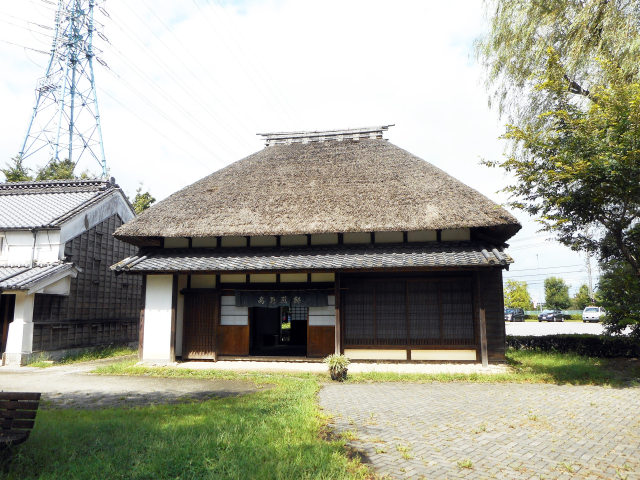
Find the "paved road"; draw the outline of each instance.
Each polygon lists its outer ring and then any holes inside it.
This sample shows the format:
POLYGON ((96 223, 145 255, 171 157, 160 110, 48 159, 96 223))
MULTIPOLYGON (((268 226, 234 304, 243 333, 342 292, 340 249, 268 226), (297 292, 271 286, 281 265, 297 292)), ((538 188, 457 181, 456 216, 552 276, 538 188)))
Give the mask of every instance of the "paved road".
POLYGON ((353 438, 350 444, 363 453, 365 461, 370 462, 376 471, 391 478, 467 479, 502 478, 515 479, 640 479, 640 388, 617 389, 586 386, 530 385, 518 384, 468 384, 454 383, 436 384, 378 383, 374 384, 328 384, 319 393, 320 404, 326 413, 334 415, 332 426, 347 438, 353 438))
POLYGON ((0 391, 32 391, 43 392, 41 408, 96 408, 143 405, 161 403, 173 403, 189 400, 203 400, 214 397, 234 396, 255 392, 258 388, 253 383, 238 381, 178 378, 129 377, 125 376, 101 376, 88 374, 98 365, 103 365, 108 362, 101 361, 48 368, 44 369, 24 367, 19 369, 0 366, 0 391))
POLYGON ((605 332, 601 323, 565 322, 505 322, 506 335, 539 335, 562 334, 576 333, 595 334, 601 334, 605 332))

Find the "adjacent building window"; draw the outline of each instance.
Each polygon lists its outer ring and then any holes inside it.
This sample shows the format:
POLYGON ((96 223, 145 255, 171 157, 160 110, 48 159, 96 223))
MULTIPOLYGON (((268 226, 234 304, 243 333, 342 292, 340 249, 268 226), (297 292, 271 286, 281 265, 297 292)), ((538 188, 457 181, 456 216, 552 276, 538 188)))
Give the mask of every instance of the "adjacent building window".
POLYGON ((375 281, 366 280, 350 282, 343 296, 343 303, 345 338, 345 345, 351 346, 374 345, 386 346, 453 345, 475 345, 472 285, 471 279, 465 278, 449 278, 447 279, 403 279, 375 281))

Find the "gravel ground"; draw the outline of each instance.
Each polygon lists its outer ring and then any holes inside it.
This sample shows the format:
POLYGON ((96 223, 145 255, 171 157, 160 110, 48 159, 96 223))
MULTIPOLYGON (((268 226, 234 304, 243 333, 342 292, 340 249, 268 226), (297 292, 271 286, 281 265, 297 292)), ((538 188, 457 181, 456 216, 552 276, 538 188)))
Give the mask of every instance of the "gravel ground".
MULTIPOLYGON (((504 373, 509 369, 504 365, 490 365, 484 369, 481 364, 456 364, 452 363, 436 364, 364 363, 352 362, 348 368, 350 373, 381 372, 408 373, 480 373, 487 374, 504 373)), ((326 364, 319 362, 288 362, 250 361, 219 361, 217 362, 187 362, 176 364, 177 368, 204 370, 243 371, 279 372, 298 372, 327 373, 326 364)))
POLYGON ((506 334, 509 335, 537 335, 535 336, 558 334, 571 334, 575 333, 592 334, 601 334, 605 332, 602 324, 598 323, 566 322, 505 322, 506 334))
POLYGON ((41 408, 85 408, 130 407, 144 405, 174 403, 196 400, 200 401, 215 397, 236 396, 256 392, 260 388, 251 383, 238 381, 179 378, 165 378, 93 375, 88 373, 98 366, 123 359, 119 358, 105 361, 90 362, 47 368, 22 367, 18 368, 0 367, 0 391, 31 391, 42 392, 41 408))

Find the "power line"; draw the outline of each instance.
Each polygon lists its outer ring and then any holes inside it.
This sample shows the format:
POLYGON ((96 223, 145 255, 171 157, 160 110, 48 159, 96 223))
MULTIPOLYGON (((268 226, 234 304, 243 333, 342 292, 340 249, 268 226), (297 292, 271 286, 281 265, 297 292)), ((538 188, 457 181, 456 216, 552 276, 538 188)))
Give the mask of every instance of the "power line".
POLYGON ((20 44, 2 39, 0 39, 0 42, 19 47, 28 50, 47 55, 50 55, 50 52, 48 52, 38 49, 20 44))
MULTIPOLYGON (((231 44, 227 42, 227 35, 220 35, 218 28, 207 10, 201 7, 197 0, 191 0, 202 14, 203 18, 211 25, 213 33, 217 36, 221 43, 231 54, 231 56, 241 69, 244 70, 246 76, 258 91, 260 91, 264 98, 271 100, 275 100, 279 107, 281 112, 285 113, 291 118, 285 110, 284 106, 275 93, 277 90, 272 88, 271 90, 274 94, 270 95, 271 92, 265 91, 260 83, 255 81, 254 76, 249 70, 253 68, 250 63, 248 67, 240 60, 247 55, 242 52, 233 52, 231 44)), ((235 42, 234 46, 238 48, 238 51, 241 48, 238 42, 235 42)), ((221 11, 226 14, 225 9, 221 7, 221 11)))
POLYGON ((510 269, 509 272, 518 272, 522 271, 539 270, 555 269, 566 268, 571 268, 581 266, 581 264, 573 264, 575 265, 554 266, 546 267, 542 267, 538 268, 534 267, 525 269, 510 269))
MULTIPOLYGON (((129 33, 128 29, 123 28, 119 23, 121 21, 114 15, 110 15, 111 22, 128 37, 136 42, 145 50, 149 53, 161 68, 174 83, 177 86, 190 98, 194 92, 178 77, 177 77, 173 69, 151 49, 137 36, 129 33)), ((225 125, 218 116, 211 111, 206 104, 201 102, 197 105, 203 108, 215 121, 225 125)), ((218 142, 226 145, 226 140, 224 137, 218 142)), ((202 126, 197 122, 193 124, 199 128, 202 126)), ((207 130, 207 135, 212 135, 212 130, 207 130)), ((172 95, 167 98, 172 98, 176 95, 172 95)))

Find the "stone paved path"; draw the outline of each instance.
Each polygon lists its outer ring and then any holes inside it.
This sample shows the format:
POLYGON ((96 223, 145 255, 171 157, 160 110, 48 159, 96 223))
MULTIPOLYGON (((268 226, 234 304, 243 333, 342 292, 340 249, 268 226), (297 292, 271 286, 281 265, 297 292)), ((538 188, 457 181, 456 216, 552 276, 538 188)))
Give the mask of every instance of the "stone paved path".
POLYGON ((83 408, 128 407, 153 404, 182 402, 195 400, 200 401, 215 397, 235 396, 254 392, 260 389, 252 383, 239 381, 180 378, 166 378, 92 375, 88 373, 99 365, 122 359, 118 358, 105 361, 89 362, 47 368, 45 369, 24 367, 18 368, 0 367, 0 391, 30 391, 43 392, 41 408, 83 408))
POLYGON ((613 389, 604 387, 512 384, 464 384, 460 383, 424 384, 390 383, 362 384, 332 384, 324 385, 319 395, 320 404, 327 414, 333 415, 332 425, 337 433, 342 433, 379 474, 391 478, 468 479, 640 479, 640 388, 613 389))

